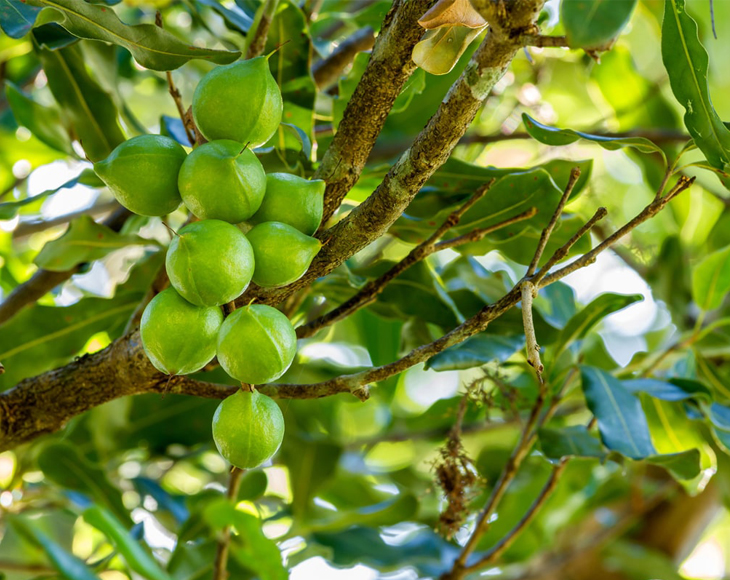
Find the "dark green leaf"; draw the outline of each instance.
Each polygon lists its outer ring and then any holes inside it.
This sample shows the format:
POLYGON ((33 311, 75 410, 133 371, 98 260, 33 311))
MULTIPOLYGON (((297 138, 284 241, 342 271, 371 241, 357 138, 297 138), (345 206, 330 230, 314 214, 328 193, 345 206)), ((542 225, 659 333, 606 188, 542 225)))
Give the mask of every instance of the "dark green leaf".
POLYGON ((613 376, 599 369, 585 366, 581 368, 582 385, 588 407, 597 419, 602 439, 608 448, 632 459, 642 459, 656 454, 650 436, 646 417, 638 398, 633 395, 613 376))
POLYGON ((730 407, 716 403, 715 403, 710 406, 709 412, 710 418, 714 426, 719 429, 725 431, 730 431, 730 407))
POLYGON ((569 46, 576 48, 592 49, 605 47, 608 43, 618 36, 622 29, 626 26, 637 3, 637 0, 562 0, 560 11, 561 21, 566 31, 569 46))
POLYGON ((685 109, 684 122, 695 143, 713 167, 727 173, 730 169, 730 131, 721 120, 714 108, 710 99, 708 80, 709 60, 708 55, 699 38, 697 24, 686 10, 685 0, 666 0, 662 31, 662 57, 669 76, 671 88, 677 100, 685 109))
POLYGON ((410 494, 400 494, 394 499, 377 504, 349 511, 343 511, 336 516, 329 518, 325 521, 314 521, 308 528, 313 531, 322 532, 346 529, 355 525, 359 525, 372 527, 393 525, 411 519, 418 510, 419 503, 416 497, 410 494))
POLYGON ((170 580, 170 576, 161 569, 159 565, 149 553, 143 549, 142 545, 132 537, 125 527, 112 513, 98 505, 94 505, 83 511, 83 517, 86 522, 100 531, 107 537, 131 569, 149 580, 170 580))
POLYGON ((669 381, 665 381, 654 379, 634 379, 622 381, 623 386, 630 392, 634 394, 642 392, 647 394, 655 398, 667 401, 677 401, 695 398, 700 398, 709 401, 712 397, 712 392, 707 386, 697 381, 682 379, 672 379, 669 381))
POLYGON ((205 516, 210 525, 217 529, 221 529, 225 526, 234 526, 237 534, 231 543, 230 554, 240 564, 253 572, 259 580, 285 580, 289 577, 283 565, 280 551, 274 542, 266 537, 262 531, 261 522, 258 518, 250 514, 237 510, 227 500, 221 499, 210 504, 205 510, 205 516))
POLYGON ((692 271, 692 289, 693 299, 702 310, 712 310, 719 307, 730 289, 730 246, 717 251, 705 257, 692 271))
POLYGON ((471 368, 495 361, 504 362, 518 350, 524 346, 525 340, 524 335, 502 336, 483 333, 470 338, 462 343, 445 350, 427 361, 426 367, 437 371, 458 370, 471 368))
POLYGON ((3 220, 13 219, 20 211, 22 207, 34 204, 39 206, 45 198, 61 190, 73 187, 79 184, 86 185, 90 187, 101 187, 105 184, 101 182, 92 169, 84 169, 82 173, 57 188, 45 191, 33 196, 13 202, 0 203, 0 219, 3 220))
MULTIPOLYGON (((183 496, 173 495, 169 493, 157 482, 147 477, 137 477, 132 480, 136 490, 143 498, 146 494, 154 499, 157 504, 159 510, 164 510, 170 513, 179 524, 185 521, 190 516, 183 500, 183 496)), ((264 472, 253 472, 252 474, 259 473, 264 472)))
MULTIPOLYGON (((664 159, 665 155, 661 148, 648 139, 643 137, 608 137, 590 134, 570 129, 561 129, 544 125, 539 123, 523 112, 522 118, 527 132, 538 141, 545 144, 555 146, 567 145, 573 143, 579 139, 584 139, 596 143, 605 149, 613 151, 626 147, 632 147, 643 153, 658 153, 664 159)), ((578 0, 573 4, 584 1, 578 0)))
POLYGON ((239 6, 234 4, 229 7, 224 6, 219 0, 197 0, 195 4, 200 4, 211 8, 221 16, 222 16, 228 27, 234 30, 244 33, 248 32, 253 22, 253 16, 239 6))
POLYGON ((92 161, 98 161, 107 157, 115 147, 125 139, 118 122, 117 110, 111 98, 88 73, 80 47, 73 45, 65 48, 53 51, 41 48, 38 51, 48 82, 49 87, 60 107, 66 123, 73 131, 81 143, 88 158, 92 161))
POLYGON ((121 520, 127 525, 131 527, 131 519, 121 500, 121 493, 108 479, 103 469, 93 464, 80 454, 77 448, 66 443, 51 443, 43 448, 38 457, 38 465, 48 479, 65 488, 81 492, 87 494, 100 503, 106 506, 121 520))
POLYGON ((585 336, 588 331, 607 316, 639 301, 643 300, 643 296, 638 294, 627 295, 607 293, 599 296, 569 320, 561 332, 554 348, 555 358, 559 356, 566 347, 585 336))
POLYGON ((96 223, 90 215, 84 215, 71 222, 67 231, 60 238, 47 242, 33 262, 40 267, 52 271, 66 271, 81 263, 85 263, 100 259, 114 251, 130 245, 159 246, 158 242, 134 235, 117 233, 106 226, 96 223))
POLYGON ((242 479, 240 483, 238 496, 237 497, 238 501, 254 501, 262 497, 266 490, 268 483, 268 478, 265 472, 260 470, 258 471, 252 471, 246 474, 242 479))
POLYGON ((608 453, 599 439, 595 437, 583 426, 572 426, 559 429, 541 428, 538 433, 542 451, 548 459, 560 459, 566 457, 583 457, 604 459, 608 453))
POLYGON ((129 26, 121 22, 113 10, 101 6, 90 4, 82 0, 29 0, 33 5, 43 8, 37 19, 37 25, 54 22, 59 24, 75 36, 117 44, 129 50, 138 62, 146 68, 163 71, 176 69, 192 59, 203 59, 219 64, 228 64, 239 58, 240 53, 199 48, 181 41, 172 34, 153 24, 144 24, 129 26))
POLYGON ((15 517, 9 520, 16 530, 36 544, 40 546, 54 566, 66 580, 99 580, 99 578, 85 565, 83 561, 65 550, 34 525, 34 521, 23 518, 15 517))
POLYGON ((9 37, 17 39, 22 37, 32 28, 40 8, 28 5, 28 3, 21 0, 0 0, 0 27, 9 37))
POLYGON ((647 462, 664 468, 670 472, 674 477, 680 480, 687 480, 695 478, 700 474, 701 468, 700 464, 701 456, 699 449, 691 449, 683 452, 670 454, 657 455, 647 458, 647 462))
POLYGON ((73 149, 68 133, 62 123, 60 114, 57 109, 45 106, 38 103, 11 82, 6 82, 6 97, 15 117, 19 124, 29 129, 34 136, 50 147, 72 156, 76 155, 73 149))

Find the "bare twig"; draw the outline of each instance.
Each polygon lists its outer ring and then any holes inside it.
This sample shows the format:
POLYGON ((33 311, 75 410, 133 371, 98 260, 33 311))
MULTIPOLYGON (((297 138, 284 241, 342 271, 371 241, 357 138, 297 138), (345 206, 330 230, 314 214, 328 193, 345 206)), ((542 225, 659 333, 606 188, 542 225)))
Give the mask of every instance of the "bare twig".
POLYGON ((438 239, 457 223, 460 216, 479 198, 474 195, 467 204, 449 216, 439 229, 434 232, 428 239, 417 246, 403 259, 378 278, 370 281, 350 299, 328 313, 297 328, 297 338, 306 338, 311 336, 321 329, 347 317, 376 300, 378 296, 390 282, 416 263, 436 252, 471 242, 477 241, 490 233, 507 226, 532 217, 537 212, 534 208, 492 226, 474 231, 456 238, 437 243, 438 239))
POLYGON ((89 208, 66 214, 47 220, 27 222, 20 222, 13 232, 13 239, 18 240, 24 238, 33 234, 59 225, 63 225, 83 215, 90 215, 96 218, 107 215, 121 207, 116 200, 113 200, 93 205, 89 208))
MULTIPOLYGON (((190 145, 195 145, 195 133, 190 124, 191 119, 186 116, 184 107, 182 101, 182 97, 180 92, 176 87, 174 83, 171 71, 166 71, 166 75, 169 93, 175 103, 180 118, 183 123, 184 129, 190 145)), ((161 12, 157 10, 155 17, 155 24, 160 28, 164 28, 161 12)))
POLYGON ((581 172, 579 167, 574 167, 571 171, 569 179, 559 202, 549 222, 542 232, 533 258, 527 270, 526 277, 529 278, 534 274, 547 244, 554 229, 563 212, 563 210, 580 176, 581 172))
POLYGON ((567 48, 569 47, 567 39, 565 36, 547 36, 536 34, 532 35, 524 35, 522 39, 524 46, 530 46, 544 48, 548 47, 555 48, 567 48))
POLYGON ((542 375, 544 368, 539 355, 540 348, 536 338, 533 317, 533 300, 537 294, 537 290, 531 281, 525 280, 521 285, 523 326, 525 331, 526 339, 527 362, 534 368, 542 389, 543 383, 542 375))
POLYGON ((246 54, 247 59, 254 58, 263 54, 267 40, 269 28, 277 10, 279 0, 265 0, 261 13, 261 17, 250 41, 246 54))
MULTIPOLYGON (((214 565, 213 580, 227 580, 228 576, 227 568, 228 554, 230 545, 231 533, 230 526, 226 525, 222 531, 218 541, 214 565)), ((227 492, 227 499, 232 502, 237 498, 241 480, 244 471, 235 466, 231 468, 227 492)))
POLYGON ((314 64, 312 68, 313 77, 319 89, 323 89, 333 85, 339 78, 348 65, 352 63, 357 53, 369 50, 373 48, 375 41, 374 30, 370 27, 366 27, 359 30, 336 47, 330 55, 314 64))
POLYGON ((595 213, 564 245, 557 249, 554 253, 537 273, 533 276, 531 280, 533 284, 539 284, 543 277, 549 272, 551 268, 566 257, 569 253, 571 248, 585 235, 594 227, 597 222, 604 218, 607 214, 606 208, 600 207, 595 213))
POLYGON ((525 514, 517 524, 494 546, 481 558, 475 563, 466 567, 465 570, 468 573, 476 571, 496 561, 512 544, 534 518, 548 499, 554 490, 568 463, 568 458, 563 458, 554 467, 546 483, 538 496, 525 514))

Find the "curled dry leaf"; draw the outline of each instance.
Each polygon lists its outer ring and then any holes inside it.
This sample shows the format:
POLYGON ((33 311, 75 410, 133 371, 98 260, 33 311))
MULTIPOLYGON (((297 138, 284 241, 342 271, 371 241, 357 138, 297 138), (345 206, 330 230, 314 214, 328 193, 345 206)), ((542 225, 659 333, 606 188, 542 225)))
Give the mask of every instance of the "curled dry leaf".
POLYGON ((473 39, 480 33, 483 27, 478 29, 457 25, 450 25, 427 31, 422 39, 414 48, 412 57, 415 64, 429 73, 436 75, 443 75, 450 72, 473 39))
POLYGON ((433 7, 426 12, 418 22, 425 30, 431 30, 444 27, 461 26, 471 29, 481 29, 488 24, 484 19, 473 7, 470 0, 439 0, 433 7))

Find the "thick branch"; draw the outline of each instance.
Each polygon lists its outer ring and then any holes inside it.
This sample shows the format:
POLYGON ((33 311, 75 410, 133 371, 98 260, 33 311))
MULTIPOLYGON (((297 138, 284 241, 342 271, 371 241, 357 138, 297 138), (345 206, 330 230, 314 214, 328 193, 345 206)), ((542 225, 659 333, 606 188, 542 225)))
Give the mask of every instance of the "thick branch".
POLYGON ((334 84, 339 78, 348 65, 352 63, 357 53, 369 50, 373 48, 375 41, 374 30, 370 27, 366 27, 359 30, 336 47, 329 56, 319 61, 312 67, 312 71, 315 82, 320 89, 324 89, 334 84))
POLYGON ((396 0, 384 21, 374 46, 373 51, 363 75, 353 95, 349 101, 335 136, 314 176, 327 181, 323 224, 334 214, 347 193, 359 178, 374 144, 398 95, 416 67, 411 58, 412 51, 424 32, 417 21, 433 4, 435 0, 396 0))
MULTIPOLYGON (((66 271, 54 272, 40 269, 27 281, 17 286, 0 305, 0 325, 8 321, 24 308, 35 302, 54 288, 80 271, 81 265, 66 271)), ((102 223, 115 231, 119 231, 130 214, 128 210, 121 207, 102 223)))

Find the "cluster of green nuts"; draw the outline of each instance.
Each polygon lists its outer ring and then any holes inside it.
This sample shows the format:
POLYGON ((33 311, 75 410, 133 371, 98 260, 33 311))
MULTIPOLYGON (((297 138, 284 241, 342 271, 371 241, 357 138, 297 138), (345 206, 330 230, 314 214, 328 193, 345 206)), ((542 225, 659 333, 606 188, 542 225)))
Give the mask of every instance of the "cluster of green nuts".
MULTIPOLYGON (((215 68, 197 84, 192 109, 197 128, 208 141, 189 153, 173 139, 158 135, 141 135, 119 145, 107 158, 95 165, 95 171, 125 208, 144 216, 164 216, 183 204, 200 220, 187 225, 174 236, 166 255, 166 269, 171 285, 152 300, 142 315, 140 331, 143 347, 153 366, 170 376, 198 372, 217 356, 219 364, 232 377, 251 386, 275 381, 287 371, 297 352, 296 334, 286 315, 267 305, 249 305, 234 311, 225 320, 221 306, 238 298, 252 281, 262 287, 286 286, 303 276, 322 245, 313 235, 319 227, 323 213, 324 182, 281 173, 267 174, 251 148, 265 144, 279 128, 283 106, 280 90, 270 72, 266 56, 215 68)), ((213 419, 213 436, 221 455, 243 470, 260 465, 277 451, 283 438, 284 420, 275 401, 253 389, 241 390, 221 403, 213 419)))

